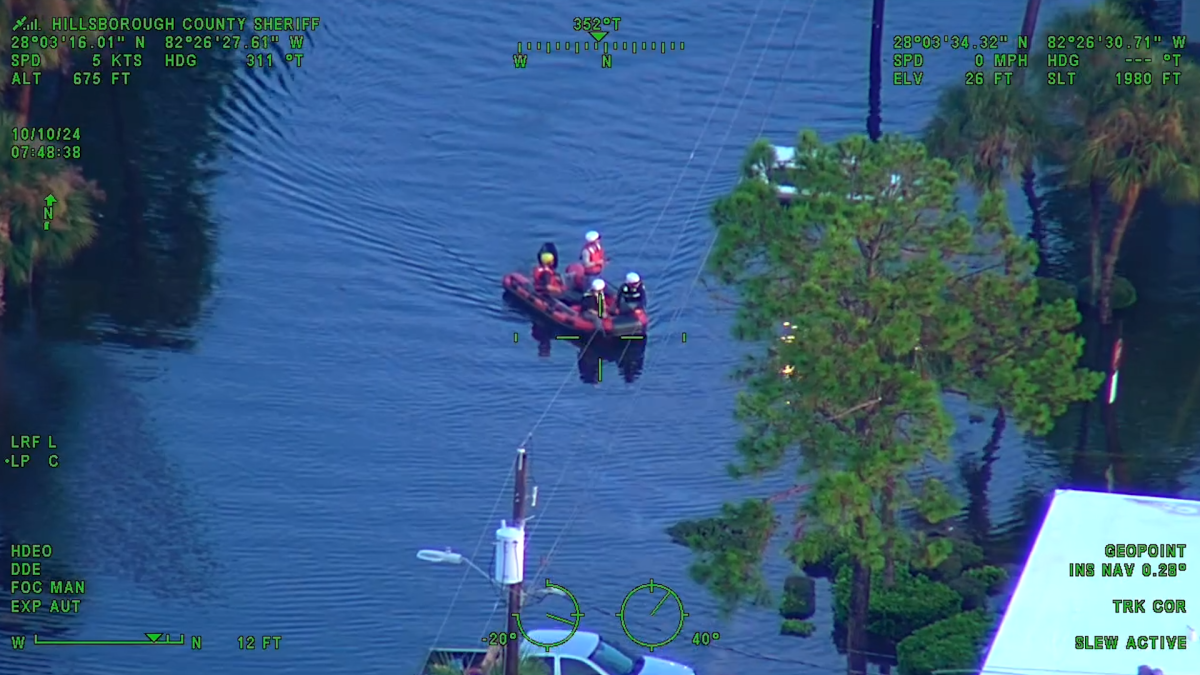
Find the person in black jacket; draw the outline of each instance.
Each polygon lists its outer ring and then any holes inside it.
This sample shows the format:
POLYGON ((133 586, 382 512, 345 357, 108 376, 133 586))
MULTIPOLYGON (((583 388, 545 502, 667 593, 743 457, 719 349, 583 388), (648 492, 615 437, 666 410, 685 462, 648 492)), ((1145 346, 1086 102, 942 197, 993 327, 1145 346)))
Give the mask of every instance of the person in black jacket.
POLYGON ((625 282, 621 287, 619 291, 619 311, 622 313, 632 312, 636 309, 645 309, 647 297, 644 286, 638 274, 634 272, 629 272, 625 278, 625 282))
POLYGON ((602 278, 593 280, 589 289, 582 298, 581 311, 584 317, 590 319, 593 323, 597 332, 603 332, 603 319, 606 314, 607 305, 605 294, 606 285, 602 278))

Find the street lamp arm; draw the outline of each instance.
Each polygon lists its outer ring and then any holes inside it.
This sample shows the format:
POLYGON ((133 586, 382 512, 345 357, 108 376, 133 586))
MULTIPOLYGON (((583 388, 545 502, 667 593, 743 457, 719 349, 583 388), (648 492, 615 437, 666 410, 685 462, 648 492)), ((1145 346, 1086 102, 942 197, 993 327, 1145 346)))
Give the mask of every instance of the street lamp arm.
POLYGON ((465 564, 477 572, 486 579, 493 585, 496 584, 489 574, 466 557, 448 548, 443 550, 431 549, 422 549, 417 552, 417 558, 422 561, 437 564, 443 564, 458 565, 465 564))
POLYGON ((438 564, 461 564, 466 559, 462 555, 454 552, 448 548, 444 550, 428 549, 422 549, 417 552, 417 558, 423 561, 438 564))

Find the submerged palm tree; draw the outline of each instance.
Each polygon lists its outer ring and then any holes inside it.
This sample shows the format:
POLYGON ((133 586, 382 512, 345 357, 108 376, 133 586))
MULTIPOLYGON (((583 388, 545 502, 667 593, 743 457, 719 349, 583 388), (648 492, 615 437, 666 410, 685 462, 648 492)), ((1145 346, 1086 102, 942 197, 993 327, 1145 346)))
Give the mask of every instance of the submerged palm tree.
POLYGON ((1035 100, 1024 86, 994 86, 986 84, 975 86, 959 85, 946 90, 940 96, 935 114, 925 129, 925 143, 932 152, 950 160, 959 174, 980 193, 1000 189, 1007 178, 1019 176, 1033 164, 1038 142, 1043 138, 1041 117, 1035 100))
MULTIPOLYGON (((950 160, 964 179, 980 192, 1000 189, 1005 178, 1020 176, 1033 218, 1035 239, 1041 244, 1040 205, 1035 188, 1034 162, 1039 144, 1045 136, 1043 118, 1023 78, 1024 69, 1017 69, 1013 86, 978 85, 974 86, 958 85, 944 92, 939 100, 937 109, 925 132, 925 142, 932 152, 950 160)), ((1040 8, 1040 0, 1027 0, 1020 34, 1033 40, 1040 8)), ((1019 48, 1020 53, 1025 54, 1028 48, 1019 48)), ((985 83, 994 81, 985 77, 985 83)))
MULTIPOLYGON (((1041 0, 1027 0, 1020 35, 1025 36, 1031 44, 1036 33, 1036 28, 1040 10, 1041 0)), ((1023 52, 1028 50, 1018 50, 1023 52)))
POLYGON ((1119 211, 1109 235, 1101 266, 1099 300, 1101 323, 1108 324, 1112 319, 1112 301, 1116 267, 1124 240, 1141 196, 1149 189, 1159 190, 1169 199, 1193 201, 1200 199, 1200 103, 1200 90, 1193 79, 1200 75, 1190 64, 1168 69, 1159 58, 1146 69, 1157 80, 1152 86, 1127 86, 1119 104, 1112 105, 1090 119, 1083 130, 1086 142, 1071 165, 1077 176, 1101 180, 1119 211), (1164 86, 1159 84, 1164 74, 1180 71, 1179 86, 1164 86))
MULTIPOLYGON (((1031 212, 1032 223, 1031 230, 1031 236, 1037 244, 1040 254, 1044 249, 1046 236, 1041 207, 1041 201, 1037 193, 1037 185, 1034 165, 1031 161, 1021 174, 1022 188, 1031 212)), ((1040 0, 1027 0, 1020 35, 1025 37, 1027 41, 1023 47, 1019 45, 1017 53, 1028 56, 1029 45, 1033 44, 1040 11, 1040 0)), ((1024 85, 1025 68, 1018 70, 1015 76, 1018 85, 1024 85)), ((1044 262, 1045 254, 1039 259, 1044 262)))
MULTIPOLYGON (((1048 154, 1056 162, 1068 168, 1067 176, 1071 185, 1087 189, 1089 196, 1089 301, 1093 308, 1101 304, 1103 234, 1102 211, 1107 187, 1104 172, 1090 174, 1088 163, 1080 164, 1080 149, 1089 141, 1089 135, 1099 128, 1096 122, 1114 108, 1123 107, 1125 98, 1132 94, 1129 87, 1118 83, 1117 74, 1128 69, 1125 56, 1140 56, 1113 49, 1089 49, 1083 44, 1067 43, 1054 51, 1078 60, 1074 84, 1068 87, 1044 85, 1040 91, 1044 109, 1057 119, 1067 121, 1053 125, 1048 154)), ((1064 13, 1054 20, 1048 32, 1055 35, 1091 35, 1121 37, 1126 44, 1136 45, 1135 36, 1145 33, 1144 27, 1128 12, 1116 2, 1105 2, 1080 11, 1064 13)), ((1038 69, 1047 69, 1050 51, 1046 50, 1032 60, 1038 69)), ((1153 58, 1155 54, 1147 48, 1145 56, 1153 58)), ((1048 78, 1038 77, 1039 82, 1045 83, 1048 78)))
MULTIPOLYGON (((40 158, 12 158, 13 141, 6 135, 0 158, 0 317, 4 314, 5 289, 8 284, 25 285, 32 283, 35 272, 41 266, 66 264, 96 237, 96 226, 92 213, 92 205, 103 196, 93 183, 84 179, 79 169, 60 160, 40 158), (48 220, 43 217, 48 195, 55 197, 53 218, 48 220)), ((10 126, 13 121, 12 115, 0 115, 0 126, 10 126)))
MULTIPOLYGON (((1114 0, 1063 15, 1054 22, 1050 32, 1057 35, 1092 35, 1124 40, 1124 50, 1108 49, 1109 44, 1065 43, 1060 50, 1068 60, 1078 59, 1074 86, 1045 86, 1041 93, 1045 108, 1064 123, 1056 124, 1051 155, 1067 169, 1068 183, 1089 190, 1089 264, 1088 289, 1090 305, 1097 310, 1099 320, 1087 342, 1092 362, 1100 365, 1105 334, 1111 338, 1117 265, 1121 249, 1143 192, 1156 188, 1169 197, 1192 199, 1200 198, 1200 184, 1196 169, 1200 96, 1191 64, 1168 70, 1162 52, 1137 41, 1148 29, 1120 2, 1114 0), (1106 238, 1102 210, 1106 195, 1119 209, 1106 238), (1179 84, 1169 84, 1162 78, 1173 69, 1181 72, 1179 84), (1135 75, 1128 66, 1133 58, 1141 62, 1135 75)), ((1103 395, 1100 399, 1108 446, 1117 479, 1121 479, 1122 463, 1114 409, 1103 395)), ((1086 452, 1092 405, 1084 405, 1076 452, 1086 452)), ((1039 67, 1048 67, 1046 54, 1032 60, 1039 67)))
POLYGON ((881 98, 882 76, 882 60, 884 25, 884 19, 886 0, 873 0, 870 50, 869 79, 869 110, 867 123, 869 139, 876 142, 881 136, 881 98))

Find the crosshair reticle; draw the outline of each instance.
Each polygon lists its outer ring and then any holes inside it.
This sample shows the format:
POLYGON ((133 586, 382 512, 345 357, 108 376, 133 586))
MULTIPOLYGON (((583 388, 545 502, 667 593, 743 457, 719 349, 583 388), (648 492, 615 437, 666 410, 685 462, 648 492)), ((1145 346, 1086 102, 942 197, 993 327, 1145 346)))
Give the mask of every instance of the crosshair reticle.
POLYGON ((672 642, 682 633, 685 620, 689 615, 685 610, 682 601, 676 593, 667 586, 657 583, 651 578, 648 583, 637 586, 628 593, 622 603, 620 611, 615 614, 620 621, 624 632, 631 641, 647 649, 651 652, 672 642), (653 642, 644 641, 639 639, 632 634, 628 626, 628 619, 627 608, 632 599, 642 593, 648 593, 651 597, 657 593, 661 595, 654 607, 648 614, 652 617, 662 617, 664 621, 668 615, 678 609, 678 621, 675 623, 673 633, 664 640, 653 642), (667 604, 673 600, 673 606, 667 604))
POLYGON ((584 617, 577 600, 570 591, 563 587, 553 583, 547 578, 545 588, 557 590, 573 604, 573 612, 568 615, 569 619, 547 612, 546 617, 552 620, 569 626, 570 630, 567 635, 558 641, 545 643, 532 639, 523 626, 520 614, 514 612, 518 629, 528 643, 543 648, 548 654, 552 648, 566 643, 572 638, 579 628, 580 619, 584 617))

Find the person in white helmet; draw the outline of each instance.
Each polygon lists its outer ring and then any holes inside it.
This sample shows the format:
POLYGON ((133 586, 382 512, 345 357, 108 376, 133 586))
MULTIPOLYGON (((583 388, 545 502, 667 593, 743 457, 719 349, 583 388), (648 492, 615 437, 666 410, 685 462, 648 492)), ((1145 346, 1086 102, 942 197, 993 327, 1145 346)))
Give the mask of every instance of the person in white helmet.
POLYGON ((646 293, 640 276, 635 272, 629 272, 625 278, 625 283, 620 287, 619 294, 619 311, 622 313, 632 312, 638 309, 644 310, 646 305, 646 293))
POLYGON ((592 320, 596 327, 596 331, 603 331, 603 325, 602 320, 607 310, 605 295, 606 285, 603 279, 594 279, 589 289, 583 296, 581 309, 584 316, 592 320))
POLYGON ((584 246, 581 251, 581 261, 584 267, 584 272, 587 277, 592 278, 598 277, 602 274, 607 261, 601 242, 601 235, 595 230, 586 233, 584 246))

